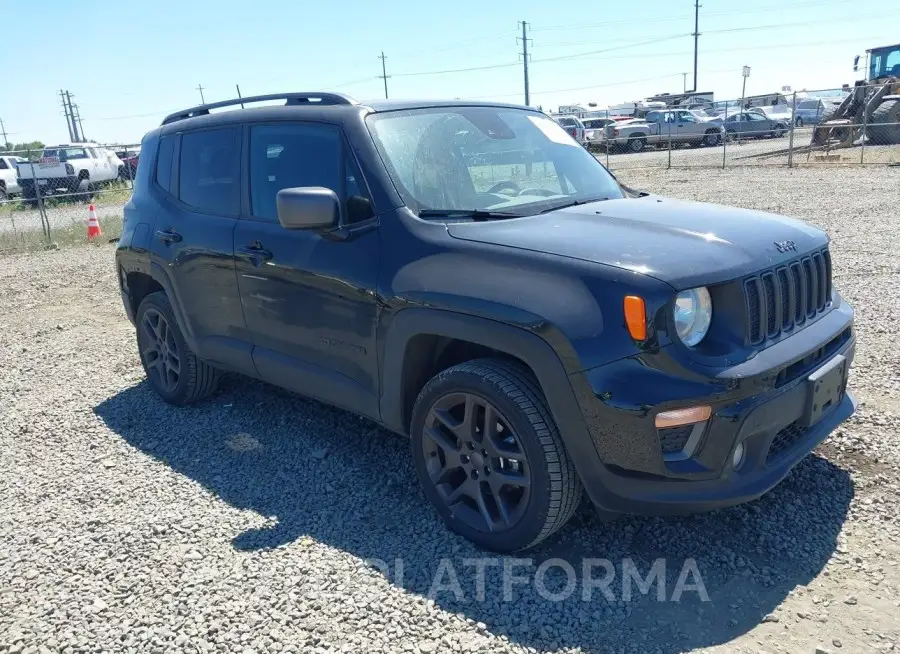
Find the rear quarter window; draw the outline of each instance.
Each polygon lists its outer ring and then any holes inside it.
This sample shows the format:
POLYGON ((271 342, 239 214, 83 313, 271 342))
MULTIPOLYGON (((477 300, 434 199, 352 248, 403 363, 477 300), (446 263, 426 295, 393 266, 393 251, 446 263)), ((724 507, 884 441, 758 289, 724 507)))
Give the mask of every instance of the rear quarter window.
POLYGON ((178 137, 174 135, 164 136, 160 141, 156 163, 155 176, 156 183, 161 189, 170 194, 172 193, 172 177, 173 163, 176 141, 178 137))

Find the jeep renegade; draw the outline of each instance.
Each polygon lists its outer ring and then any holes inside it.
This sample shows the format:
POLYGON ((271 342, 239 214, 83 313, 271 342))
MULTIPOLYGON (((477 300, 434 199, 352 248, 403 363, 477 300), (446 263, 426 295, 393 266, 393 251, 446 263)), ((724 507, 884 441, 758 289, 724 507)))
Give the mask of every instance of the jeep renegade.
POLYGON ((585 491, 595 505, 611 512, 682 512, 714 509, 752 500, 770 489, 855 409, 846 385, 855 346, 852 309, 832 287, 832 265, 827 234, 802 222, 761 212, 673 200, 627 189, 550 117, 528 107, 457 101, 381 101, 364 104, 334 93, 293 93, 213 103, 173 114, 142 140, 142 155, 116 255, 119 286, 150 385, 167 402, 182 406, 210 395, 223 371, 249 375, 362 415, 410 438, 414 466, 429 501, 449 527, 488 550, 511 551, 533 546, 565 525, 585 491), (236 108, 276 100, 285 104, 236 108))

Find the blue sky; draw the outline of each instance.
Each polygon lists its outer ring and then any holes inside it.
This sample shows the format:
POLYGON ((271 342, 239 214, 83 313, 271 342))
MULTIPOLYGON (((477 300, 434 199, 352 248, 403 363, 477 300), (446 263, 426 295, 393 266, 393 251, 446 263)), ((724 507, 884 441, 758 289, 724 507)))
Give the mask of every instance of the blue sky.
MULTIPOLYGON (((9 2, 4 5, 7 62, 0 98, 0 114, 12 141, 64 142, 68 137, 57 91, 63 87, 76 95, 87 137, 103 142, 136 142, 168 112, 200 103, 199 83, 208 102, 235 97, 235 83, 244 96, 290 90, 340 90, 362 100, 384 96, 378 54, 386 54, 390 97, 458 97, 523 102, 523 71, 519 63, 518 20, 529 22, 532 104, 554 109, 558 104, 597 102, 602 106, 683 89, 683 72, 693 71, 693 0, 645 0, 607 3, 477 0, 314 3, 295 0, 207 1, 48 0, 39 13, 33 3, 9 2), (430 71, 477 69, 438 74, 430 71)), ((830 88, 854 81, 852 58, 866 49, 897 42, 900 6, 888 0, 874 0, 861 4, 853 0, 701 0, 699 87, 725 99, 741 96, 741 66, 752 66, 747 94, 779 91, 784 84, 796 89, 830 88)))

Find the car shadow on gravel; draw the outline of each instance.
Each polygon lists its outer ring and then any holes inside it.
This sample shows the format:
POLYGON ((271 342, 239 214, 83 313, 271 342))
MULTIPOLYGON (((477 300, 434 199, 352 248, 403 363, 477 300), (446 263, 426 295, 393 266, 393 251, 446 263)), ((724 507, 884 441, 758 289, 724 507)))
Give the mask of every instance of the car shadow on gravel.
MULTIPOLYGON (((234 534, 233 547, 244 552, 295 546, 299 558, 304 552, 295 542, 306 537, 368 561, 347 584, 371 584, 390 603, 383 579, 411 594, 432 598, 438 606, 472 621, 471 641, 453 645, 471 651, 483 646, 482 636, 503 634, 509 641, 544 651, 577 646, 589 651, 679 652, 728 642, 762 623, 779 621, 778 606, 793 589, 807 584, 820 573, 832 554, 854 493, 848 473, 815 454, 805 459, 774 491, 749 505, 707 514, 683 517, 624 517, 610 522, 583 505, 568 526, 543 545, 514 557, 491 556, 445 529, 421 493, 410 461, 408 442, 368 421, 254 381, 228 378, 221 393, 207 403, 180 409, 163 404, 145 382, 126 389, 95 407, 96 414, 129 444, 198 483, 232 506, 275 519, 272 526, 234 534)), ((783 629, 787 625, 769 624, 764 629, 783 629)))

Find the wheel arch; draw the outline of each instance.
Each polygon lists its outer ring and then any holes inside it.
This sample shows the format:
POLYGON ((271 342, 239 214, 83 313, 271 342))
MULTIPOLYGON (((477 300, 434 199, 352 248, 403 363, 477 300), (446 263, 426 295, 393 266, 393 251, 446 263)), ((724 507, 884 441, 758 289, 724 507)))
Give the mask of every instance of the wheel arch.
POLYGON ((170 279, 163 267, 156 263, 151 263, 148 269, 135 269, 128 271, 123 270, 126 291, 133 310, 133 314, 137 318, 137 310, 142 300, 151 293, 161 291, 168 296, 175 318, 184 338, 188 345, 193 351, 197 352, 197 341, 183 312, 178 296, 170 279))
POLYGON ((399 433, 408 434, 412 408, 419 391, 432 376, 441 370, 466 360, 492 355, 517 360, 531 371, 547 400, 561 433, 574 434, 581 430, 587 439, 587 430, 562 361, 549 343, 533 331, 485 318, 436 309, 409 308, 396 313, 389 326, 384 341, 381 370, 381 416, 385 426, 399 433))

